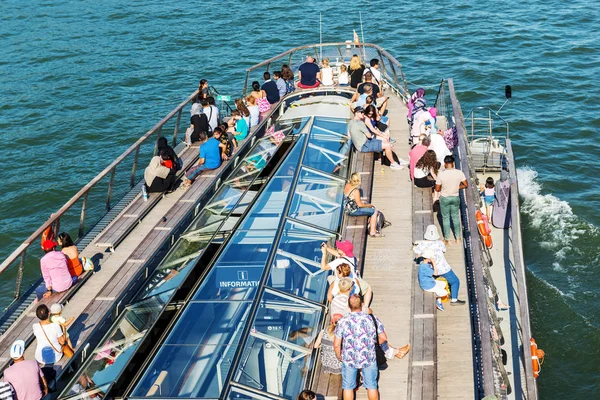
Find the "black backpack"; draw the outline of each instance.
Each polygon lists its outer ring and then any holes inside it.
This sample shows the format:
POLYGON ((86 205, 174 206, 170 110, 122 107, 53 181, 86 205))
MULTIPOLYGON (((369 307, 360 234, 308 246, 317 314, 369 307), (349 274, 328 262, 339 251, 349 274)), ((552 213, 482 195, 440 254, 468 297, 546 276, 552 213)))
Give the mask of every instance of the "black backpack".
MULTIPOLYGON (((391 225, 391 223, 385 219, 385 217, 383 213, 382 212, 378 210, 378 214, 376 224, 376 232, 380 232, 385 228, 391 225)), ((370 230, 370 219, 369 217, 367 229, 370 230)))

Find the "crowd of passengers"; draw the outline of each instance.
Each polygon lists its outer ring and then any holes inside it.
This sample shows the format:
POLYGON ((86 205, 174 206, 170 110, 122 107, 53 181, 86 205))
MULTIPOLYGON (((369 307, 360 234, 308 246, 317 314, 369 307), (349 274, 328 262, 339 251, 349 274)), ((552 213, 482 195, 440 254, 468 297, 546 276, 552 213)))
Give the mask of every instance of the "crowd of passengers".
MULTIPOLYGON (((186 132, 186 146, 199 146, 199 161, 185 172, 180 186, 187 189, 203 171, 219 168, 222 162, 230 158, 239 145, 284 96, 299 88, 307 89, 331 85, 348 86, 356 90, 349 104, 354 117, 348 124, 349 139, 340 151, 348 153, 352 144, 357 151, 377 153, 392 170, 400 170, 409 165, 411 178, 417 187, 432 187, 435 202, 439 201, 443 222, 444 241, 433 224, 427 228, 423 241, 415 244, 414 250, 420 261, 418 275, 422 289, 436 293, 438 309, 444 310, 440 298, 448 295, 446 284, 434 278, 443 276, 449 285, 452 305, 465 304, 457 298, 460 282, 443 256, 451 236, 450 220, 458 243, 460 240, 460 226, 458 210, 458 191, 468 185, 463 173, 454 168, 454 161, 444 132, 436 130, 436 109, 427 108, 423 89, 416 90, 408 105, 408 116, 411 127, 411 139, 417 143, 408 154, 409 162, 399 159, 392 150, 395 140, 391 138, 387 116, 388 98, 383 95, 383 85, 378 59, 372 59, 368 66, 363 65, 358 55, 354 55, 348 66, 342 65, 334 72, 327 58, 319 65, 311 55, 298 69, 297 85, 293 71, 286 64, 272 75, 265 71, 263 84, 252 82, 252 91, 245 99, 237 98, 230 119, 223 121, 207 80, 201 80, 190 113, 190 125, 186 132)), ((398 348, 390 345, 383 324, 374 314, 370 306, 373 295, 372 288, 360 275, 352 243, 347 241, 337 241, 335 249, 322 243, 321 269, 332 271, 328 278, 329 324, 316 338, 314 347, 320 347, 324 373, 341 374, 344 399, 351 399, 360 386, 366 388, 369 400, 378 398, 378 365, 384 359, 404 358, 411 348, 409 344, 398 348)), ((67 330, 74 318, 64 319, 61 304, 41 304, 36 309, 37 323, 32 327, 36 340, 35 360, 24 360, 26 341, 16 340, 9 351, 13 364, 3 372, 4 378, 0 386, 0 398, 39 399, 48 393, 47 379, 55 374, 54 365, 74 351, 67 330)), ((45 254, 40 263, 44 282, 36 292, 38 299, 50 299, 53 294, 68 291, 90 265, 89 261, 79 258, 77 248, 67 233, 62 233, 55 239, 49 236, 41 242, 45 254)), ((177 172, 183 169, 183 162, 164 137, 157 140, 157 153, 144 172, 143 197, 153 192, 170 192, 176 188, 177 172)), ((355 171, 344 188, 344 209, 348 215, 356 217, 368 216, 368 234, 374 238, 383 236, 382 230, 390 224, 375 206, 364 201, 361 189, 361 171, 355 171)), ((88 377, 86 382, 79 382, 81 393, 95 385, 88 377)), ((298 398, 311 399, 314 393, 305 390, 298 398)), ((296 335, 308 335, 299 330, 296 335)))

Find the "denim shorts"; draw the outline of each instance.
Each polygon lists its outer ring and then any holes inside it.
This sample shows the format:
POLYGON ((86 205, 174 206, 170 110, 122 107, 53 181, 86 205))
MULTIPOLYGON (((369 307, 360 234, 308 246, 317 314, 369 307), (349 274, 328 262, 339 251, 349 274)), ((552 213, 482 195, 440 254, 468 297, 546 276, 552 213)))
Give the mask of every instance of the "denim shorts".
POLYGON ((355 211, 349 214, 352 216, 372 216, 375 212, 375 208, 369 207, 360 207, 355 211))
POLYGON ((489 206, 493 204, 495 197, 494 195, 489 195, 491 196, 484 196, 484 199, 485 205, 489 206))
MULTIPOLYGON (((363 381, 363 385, 366 389, 370 389, 374 390, 378 389, 378 384, 377 380, 378 376, 378 367, 376 362, 374 362, 373 365, 366 367, 362 368, 363 381)), ((354 390, 357 386, 357 373, 359 369, 350 367, 343 364, 342 367, 342 389, 347 390, 354 390)))
POLYGON ((377 139, 370 139, 364 144, 360 150, 362 152, 381 152, 382 150, 382 141, 377 139))

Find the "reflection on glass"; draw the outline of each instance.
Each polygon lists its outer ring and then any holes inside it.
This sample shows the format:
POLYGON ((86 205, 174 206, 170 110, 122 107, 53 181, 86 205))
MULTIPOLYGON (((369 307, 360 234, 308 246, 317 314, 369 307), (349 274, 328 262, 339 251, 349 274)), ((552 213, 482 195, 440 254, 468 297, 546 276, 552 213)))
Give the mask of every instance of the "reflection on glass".
POLYGON ((322 307, 301 301, 290 296, 282 295, 268 289, 266 289, 260 301, 259 309, 255 318, 253 325, 253 332, 263 334, 269 336, 278 340, 287 342, 310 349, 317 333, 313 328, 318 325, 322 311, 322 307))
POLYGON ((351 144, 346 133, 347 129, 347 121, 338 119, 332 120, 328 120, 321 118, 316 118, 311 129, 309 144, 303 160, 303 164, 322 171, 333 174, 341 174, 347 169, 348 160, 351 144))
POLYGON ((264 395, 257 394, 245 389, 236 387, 232 387, 226 397, 227 400, 269 400, 272 398, 264 395))
POLYGON ((78 381, 71 389, 67 394, 69 400, 80 400, 101 399, 105 398, 106 393, 108 388, 109 388, 111 383, 100 386, 96 386, 93 381, 86 376, 81 376, 78 381))
POLYGON ((276 339, 258 332, 252 332, 242 353, 243 357, 234 375, 234 380, 238 383, 287 398, 294 399, 303 388, 311 363, 312 350, 276 339))
POLYGON ((92 360, 71 386, 67 394, 80 394, 85 391, 89 397, 94 393, 99 397, 111 385, 125 367, 147 331, 157 319, 160 313, 174 291, 174 290, 144 300, 129 307, 117 325, 109 335, 107 340, 94 350, 92 360))
POLYGON ((335 235, 300 224, 288 221, 284 228, 274 262, 272 266, 267 284, 272 287, 302 297, 321 303, 325 298, 327 272, 320 268, 321 251, 319 246, 324 242, 333 243, 335 235))
POLYGON ((300 172, 300 177, 296 187, 289 214, 290 217, 333 231, 337 231, 340 227, 342 212, 343 190, 345 183, 343 180, 331 177, 316 171, 312 171, 304 168, 300 172))

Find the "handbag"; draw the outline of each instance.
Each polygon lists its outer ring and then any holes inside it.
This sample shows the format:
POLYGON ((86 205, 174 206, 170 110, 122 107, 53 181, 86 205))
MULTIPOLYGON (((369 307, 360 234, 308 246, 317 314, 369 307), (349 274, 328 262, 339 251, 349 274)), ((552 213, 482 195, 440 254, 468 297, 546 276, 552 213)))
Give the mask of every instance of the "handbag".
POLYGON ((81 263, 85 271, 93 271, 94 269, 94 264, 92 260, 84 256, 82 257, 81 258, 81 263))
POLYGON ((358 210, 360 208, 354 199, 354 198, 350 197, 350 196, 356 188, 354 188, 344 199, 344 209, 347 214, 351 214, 358 210))
MULTIPOLYGON (((69 358, 73 357, 74 353, 74 350, 70 347, 66 341, 67 333, 66 334, 66 329, 65 327, 61 325, 62 330, 65 337, 65 344, 62 345, 62 353, 65 357, 69 358)), ((52 343, 49 339, 42 324, 40 324, 40 327, 46 339, 50 345, 53 350, 58 353, 59 351, 54 347, 52 343)))
POLYGON ((373 314, 370 314, 370 316, 373 321, 375 328, 375 345, 376 359, 377 365, 379 369, 383 369, 388 366, 387 365, 387 358, 385 357, 385 353, 381 347, 379 343, 379 341, 377 331, 377 323, 375 318, 373 314))

